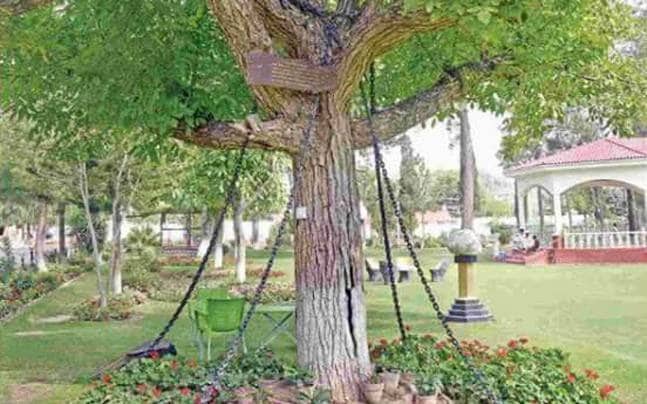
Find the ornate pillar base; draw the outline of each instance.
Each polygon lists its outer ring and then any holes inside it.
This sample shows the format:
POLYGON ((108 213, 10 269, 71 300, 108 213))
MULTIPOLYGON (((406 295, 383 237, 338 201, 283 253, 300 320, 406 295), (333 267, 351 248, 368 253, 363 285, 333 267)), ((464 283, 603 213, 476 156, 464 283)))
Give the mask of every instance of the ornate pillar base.
POLYGON ((489 311, 479 300, 476 296, 475 279, 475 271, 474 264, 477 260, 477 256, 472 254, 455 255, 455 261, 458 265, 459 283, 459 297, 456 298, 446 318, 446 321, 467 323, 488 321, 492 319, 492 315, 489 311))
POLYGON ((477 297, 460 297, 455 299, 454 303, 446 316, 446 320, 450 322, 472 323, 473 322, 483 322, 492 320, 493 316, 484 304, 483 305, 477 297))

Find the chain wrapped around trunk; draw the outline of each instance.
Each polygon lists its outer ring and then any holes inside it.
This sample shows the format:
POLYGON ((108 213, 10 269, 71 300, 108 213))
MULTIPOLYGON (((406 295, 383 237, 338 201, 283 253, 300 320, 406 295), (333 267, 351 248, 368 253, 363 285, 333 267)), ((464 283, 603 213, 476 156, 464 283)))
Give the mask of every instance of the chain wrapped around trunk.
MULTIPOLYGON (((428 298, 431 303, 437 317, 440 321, 450 342, 460 355, 483 389, 489 400, 494 403, 501 403, 494 390, 481 370, 477 367, 472 358, 466 355, 448 323, 446 317, 442 311, 438 302, 425 275, 406 226, 386 167, 380 148, 380 141, 374 130, 373 122, 374 102, 374 94, 367 95, 362 87, 362 96, 366 111, 370 134, 372 138, 374 151, 378 185, 378 192, 381 214, 385 216, 383 194, 380 190, 382 180, 383 180, 401 233, 405 241, 407 249, 428 298)), ((393 297, 398 323, 401 324, 400 304, 395 293, 393 297)), ((371 91, 374 87, 374 74, 370 78, 371 91)), ((382 216, 383 232, 385 229, 385 217, 382 216)), ((385 243, 388 256, 389 251, 385 243)))

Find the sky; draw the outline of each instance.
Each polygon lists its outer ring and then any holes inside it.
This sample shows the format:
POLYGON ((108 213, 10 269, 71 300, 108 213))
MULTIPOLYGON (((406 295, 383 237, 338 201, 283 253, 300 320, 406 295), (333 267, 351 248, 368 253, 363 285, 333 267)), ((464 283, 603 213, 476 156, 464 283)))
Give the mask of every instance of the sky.
MULTIPOLYGON (((503 117, 498 117, 492 114, 478 110, 471 110, 469 114, 470 124, 478 171, 488 173, 500 178, 504 177, 503 170, 497 157, 503 135, 501 128, 503 123, 503 117)), ((424 159, 430 169, 459 169, 459 147, 450 148, 450 139, 456 136, 448 131, 446 122, 441 122, 432 127, 423 128, 419 126, 410 129, 407 133, 410 137, 415 151, 424 159)), ((385 151, 385 160, 390 173, 397 178, 400 161, 400 155, 398 146, 385 151)))

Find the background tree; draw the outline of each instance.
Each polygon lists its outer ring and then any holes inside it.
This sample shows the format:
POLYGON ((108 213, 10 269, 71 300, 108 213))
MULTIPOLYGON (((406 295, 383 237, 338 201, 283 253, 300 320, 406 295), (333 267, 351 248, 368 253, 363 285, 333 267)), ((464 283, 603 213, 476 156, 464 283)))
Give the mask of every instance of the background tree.
POLYGON ((355 183, 354 150, 371 145, 367 121, 351 117, 353 97, 365 70, 377 60, 377 89, 379 110, 375 115, 375 129, 384 140, 432 117, 440 118, 454 110, 454 101, 473 101, 487 110, 512 113, 511 125, 518 135, 507 142, 511 153, 542 133, 547 118, 560 118, 568 106, 585 106, 596 116, 605 116, 619 132, 632 132, 632 116, 645 106, 646 86, 635 61, 609 51, 617 40, 635 35, 636 22, 623 5, 599 0, 572 1, 556 0, 537 8, 534 1, 496 2, 410 0, 404 1, 310 1, 311 7, 300 7, 301 2, 274 0, 209 1, 212 20, 201 1, 173 1, 103 2, 79 0, 56 12, 46 7, 12 20, 2 60, 11 62, 9 85, 2 88, 3 100, 17 115, 29 117, 50 136, 69 131, 70 125, 98 134, 103 129, 147 129, 139 141, 153 154, 169 135, 210 148, 239 148, 253 132, 250 147, 283 152, 295 160, 304 131, 314 115, 313 146, 303 160, 303 181, 297 184, 296 202, 308 208, 308 219, 295 223, 298 363, 316 373, 321 383, 331 386, 335 400, 354 399, 359 396, 359 382, 371 371, 367 346, 365 311, 361 286, 362 249, 357 190, 355 183), (249 51, 267 51, 319 65, 328 61, 335 77, 334 84, 319 95, 290 89, 256 85, 247 87, 238 69, 246 70, 249 51), (327 29, 332 9, 347 13, 335 30, 327 29), (246 116, 259 111, 262 121, 251 126, 246 116), (464 85, 456 83, 460 72, 464 85))
POLYGON ((400 148, 401 159, 400 168, 400 177, 398 183, 399 199, 402 213, 404 217, 407 227, 413 231, 417 228, 418 224, 416 218, 416 214, 424 213, 431 208, 433 202, 432 197, 432 179, 430 172, 421 156, 415 153, 412 146, 410 138, 405 134, 398 141, 400 148))

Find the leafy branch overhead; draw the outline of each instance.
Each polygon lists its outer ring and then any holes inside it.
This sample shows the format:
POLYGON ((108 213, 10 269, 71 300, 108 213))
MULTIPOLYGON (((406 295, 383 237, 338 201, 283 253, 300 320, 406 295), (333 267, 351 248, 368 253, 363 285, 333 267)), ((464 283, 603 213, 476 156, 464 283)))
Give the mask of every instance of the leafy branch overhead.
MULTIPOLYGON (((101 2, 82 0, 68 4, 62 12, 44 6, 11 20, 2 54, 3 72, 3 104, 22 117, 32 119, 41 133, 53 131, 64 136, 73 128, 143 129, 142 144, 150 149, 182 123, 180 138, 208 146, 239 146, 250 128, 233 123, 258 110, 263 118, 254 146, 294 152, 303 123, 301 108, 310 98, 284 89, 246 85, 244 77, 246 52, 258 49, 320 63, 321 49, 309 50, 311 39, 322 43, 326 19, 306 14, 286 0, 211 1, 215 24, 202 0, 176 1, 101 2)), ((633 120, 646 109, 647 80, 637 61, 613 51, 616 44, 638 37, 645 24, 620 2, 551 0, 537 7, 534 1, 405 1, 327 2, 329 16, 338 5, 350 18, 336 18, 338 44, 331 55, 338 81, 332 96, 340 109, 354 109, 352 95, 370 62, 377 62, 377 91, 383 137, 393 136, 412 125, 453 112, 454 102, 464 99, 498 113, 511 112, 510 126, 519 136, 507 142, 511 148, 519 147, 527 136, 539 136, 547 119, 560 119, 570 106, 590 108, 593 117, 602 116, 622 134, 631 134, 633 120)), ((367 146, 365 123, 359 120, 354 124, 357 148, 367 146)))

